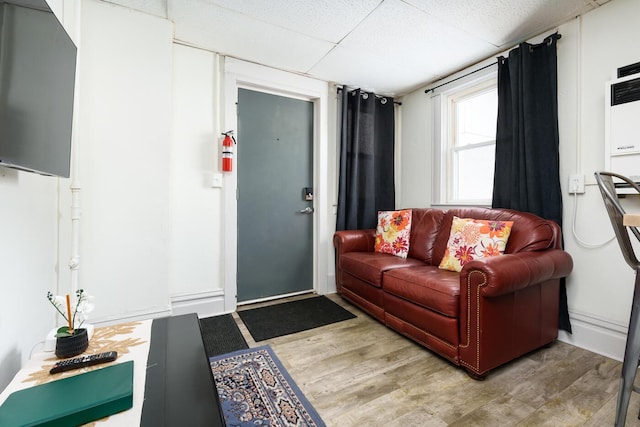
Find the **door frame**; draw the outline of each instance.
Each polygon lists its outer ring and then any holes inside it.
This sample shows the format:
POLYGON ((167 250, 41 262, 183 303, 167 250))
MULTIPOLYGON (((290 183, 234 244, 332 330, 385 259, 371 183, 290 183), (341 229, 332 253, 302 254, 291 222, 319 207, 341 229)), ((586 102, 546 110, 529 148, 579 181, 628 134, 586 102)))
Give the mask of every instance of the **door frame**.
MULTIPOLYGON (((313 290, 319 294, 329 293, 328 273, 329 243, 329 211, 330 203, 328 199, 329 176, 328 169, 328 103, 329 83, 232 58, 225 58, 224 63, 223 84, 221 89, 224 99, 219 105, 224 105, 220 131, 237 130, 237 111, 238 89, 242 88, 310 101, 314 104, 313 123, 313 182, 314 194, 313 249, 313 290)), ((233 311, 237 308, 237 170, 240 166, 235 155, 233 172, 223 174, 223 253, 225 301, 225 309, 233 311)))

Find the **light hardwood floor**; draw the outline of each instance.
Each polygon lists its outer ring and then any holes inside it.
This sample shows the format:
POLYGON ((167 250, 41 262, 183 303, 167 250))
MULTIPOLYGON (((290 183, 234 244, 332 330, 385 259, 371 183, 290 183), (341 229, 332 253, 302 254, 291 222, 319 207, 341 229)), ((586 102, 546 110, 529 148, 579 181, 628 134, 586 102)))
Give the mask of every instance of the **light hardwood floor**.
MULTIPOLYGON (((250 347, 269 344, 295 381, 329 427, 424 426, 587 426, 592 427, 613 426, 621 363, 559 341, 549 347, 529 354, 490 373, 485 381, 474 381, 464 371, 384 326, 333 293, 329 298, 356 314, 357 318, 303 332, 256 343, 236 313, 234 317, 250 347)), ((640 426, 637 416, 640 409, 640 396, 633 392, 626 426, 640 426)))

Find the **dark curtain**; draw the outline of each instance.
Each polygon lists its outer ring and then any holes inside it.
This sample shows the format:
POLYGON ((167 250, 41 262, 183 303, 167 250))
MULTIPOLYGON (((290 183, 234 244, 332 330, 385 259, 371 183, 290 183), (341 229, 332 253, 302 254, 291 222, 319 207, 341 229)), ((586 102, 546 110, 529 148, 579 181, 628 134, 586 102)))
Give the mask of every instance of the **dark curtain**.
POLYGON ((394 165, 394 103, 392 98, 379 97, 374 94, 359 90, 347 91, 345 86, 341 92, 341 126, 339 184, 336 230, 362 229, 375 228, 377 223, 377 211, 382 210, 393 210, 395 206, 394 165))
MULTIPOLYGON (((508 58, 498 57, 498 117, 497 121, 495 171, 492 206, 498 208, 509 208, 533 213, 544 218, 553 220, 562 226, 562 198, 559 174, 559 146, 557 92, 557 63, 556 44, 561 35, 555 33, 537 45, 523 43, 509 53, 508 58)), ((559 328, 571 332, 571 327, 567 307, 566 289, 564 278, 560 287, 560 321, 559 328)))

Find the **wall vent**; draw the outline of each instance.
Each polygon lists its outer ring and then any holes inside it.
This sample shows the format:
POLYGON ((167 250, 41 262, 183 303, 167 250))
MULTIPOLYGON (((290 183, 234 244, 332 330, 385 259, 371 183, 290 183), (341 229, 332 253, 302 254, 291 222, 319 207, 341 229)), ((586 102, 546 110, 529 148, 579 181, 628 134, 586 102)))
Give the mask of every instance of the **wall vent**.
POLYGON ((617 71, 617 77, 619 78, 628 76, 634 74, 640 73, 640 62, 637 63, 618 68, 617 71))
POLYGON ((629 80, 617 83, 611 85, 611 104, 612 106, 636 101, 640 100, 640 78, 629 80))

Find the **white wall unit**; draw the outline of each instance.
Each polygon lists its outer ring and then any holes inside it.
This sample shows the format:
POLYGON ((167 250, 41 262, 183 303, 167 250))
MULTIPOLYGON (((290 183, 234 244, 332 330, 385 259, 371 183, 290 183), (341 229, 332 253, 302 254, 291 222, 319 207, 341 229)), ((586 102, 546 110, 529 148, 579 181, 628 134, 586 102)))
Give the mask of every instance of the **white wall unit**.
POLYGON ((605 150, 604 155, 605 163, 604 170, 615 172, 628 177, 634 181, 640 182, 640 74, 636 74, 606 82, 604 91, 605 97, 605 150))

